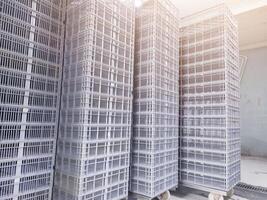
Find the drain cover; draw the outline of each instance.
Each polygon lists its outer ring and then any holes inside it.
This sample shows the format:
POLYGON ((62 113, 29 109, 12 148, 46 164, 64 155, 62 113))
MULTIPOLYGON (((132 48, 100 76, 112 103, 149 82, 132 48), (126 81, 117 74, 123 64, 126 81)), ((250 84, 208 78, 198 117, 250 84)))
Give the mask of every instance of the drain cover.
POLYGON ((258 192, 262 193, 267 194, 267 188, 258 186, 254 186, 249 184, 244 183, 240 183, 235 186, 237 189, 249 190, 250 191, 258 192))

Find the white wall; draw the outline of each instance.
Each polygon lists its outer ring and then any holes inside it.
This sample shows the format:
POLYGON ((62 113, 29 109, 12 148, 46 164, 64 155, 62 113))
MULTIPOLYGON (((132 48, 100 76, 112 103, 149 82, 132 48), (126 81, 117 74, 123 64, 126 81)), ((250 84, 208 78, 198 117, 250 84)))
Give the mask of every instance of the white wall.
POLYGON ((267 47, 262 48, 254 49, 239 52, 240 54, 248 57, 247 64, 243 76, 241 83, 241 137, 242 153, 244 154, 256 156, 263 156, 267 157, 267 47))

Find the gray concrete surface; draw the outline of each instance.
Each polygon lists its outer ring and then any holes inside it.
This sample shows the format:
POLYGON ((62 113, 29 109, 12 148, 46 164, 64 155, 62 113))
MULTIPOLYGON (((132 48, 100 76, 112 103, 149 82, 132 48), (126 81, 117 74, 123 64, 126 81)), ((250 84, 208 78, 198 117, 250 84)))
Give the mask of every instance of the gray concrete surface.
POLYGON ((247 155, 254 156, 267 157, 267 47, 263 48, 253 49, 239 52, 241 56, 242 55, 247 56, 247 64, 241 82, 241 136, 242 154, 247 155))
MULTIPOLYGON (((208 198, 208 193, 206 192, 201 191, 193 189, 182 187, 180 187, 178 191, 172 192, 171 193, 171 200, 207 200, 208 198)), ((231 199, 232 200, 251 200, 246 198, 234 195, 231 199)))
POLYGON ((266 187, 267 189, 267 158, 250 157, 246 157, 242 156, 241 163, 241 182, 256 186, 266 187))

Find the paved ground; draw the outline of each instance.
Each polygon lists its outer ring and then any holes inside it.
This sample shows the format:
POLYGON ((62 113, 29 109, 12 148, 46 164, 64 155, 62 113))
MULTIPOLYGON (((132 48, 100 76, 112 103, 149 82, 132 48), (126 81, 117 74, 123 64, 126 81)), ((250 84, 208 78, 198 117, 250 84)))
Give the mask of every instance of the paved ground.
POLYGON ((247 157, 242 157, 241 162, 241 182, 256 186, 267 187, 267 158, 247 157))
POLYGON ((207 194, 205 192, 201 192, 196 190, 185 188, 179 188, 179 190, 174 192, 171 192, 171 200, 207 200, 207 194))
MULTIPOLYGON (((208 198, 208 193, 206 192, 201 191, 188 188, 181 188, 177 191, 173 192, 171 192, 171 200, 207 200, 208 198)), ((233 200, 250 200, 250 199, 235 195, 230 199, 233 200)), ((261 199, 263 200, 267 200, 267 199, 261 199)))

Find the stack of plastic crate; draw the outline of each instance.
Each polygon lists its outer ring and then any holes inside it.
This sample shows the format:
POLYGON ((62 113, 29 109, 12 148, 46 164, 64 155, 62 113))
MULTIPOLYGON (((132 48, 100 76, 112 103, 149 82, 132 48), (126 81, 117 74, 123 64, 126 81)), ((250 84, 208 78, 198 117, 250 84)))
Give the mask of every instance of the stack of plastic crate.
POLYGON ((226 193, 232 189, 240 180, 240 120, 239 101, 240 103, 239 86, 239 56, 237 23, 228 8, 224 5, 220 5, 187 17, 181 20, 180 55, 180 164, 180 178, 182 184, 192 187, 211 191, 213 190, 226 193))
POLYGON ((134 116, 131 169, 131 192, 149 199, 154 197, 178 185, 178 126, 179 120, 178 116, 179 110, 179 90, 178 86, 179 70, 179 29, 177 9, 169 1, 149 0, 144 3, 137 11, 136 16, 135 66, 134 79, 134 116))
POLYGON ((10 200, 13 199, 42 199, 46 200, 51 199, 53 180, 53 170, 55 154, 58 118, 59 98, 62 59, 63 13, 63 0, 49 1, 35 1, 25 0, 21 1, 13 0, 0 0, 0 199, 10 200))
POLYGON ((132 118, 132 103, 134 40, 134 1, 86 0, 74 1, 68 1, 66 10, 67 14, 63 80, 62 87, 62 105, 60 119, 60 128, 57 151, 54 195, 53 199, 68 200, 86 199, 90 200, 119 200, 128 197, 130 145, 132 118))

